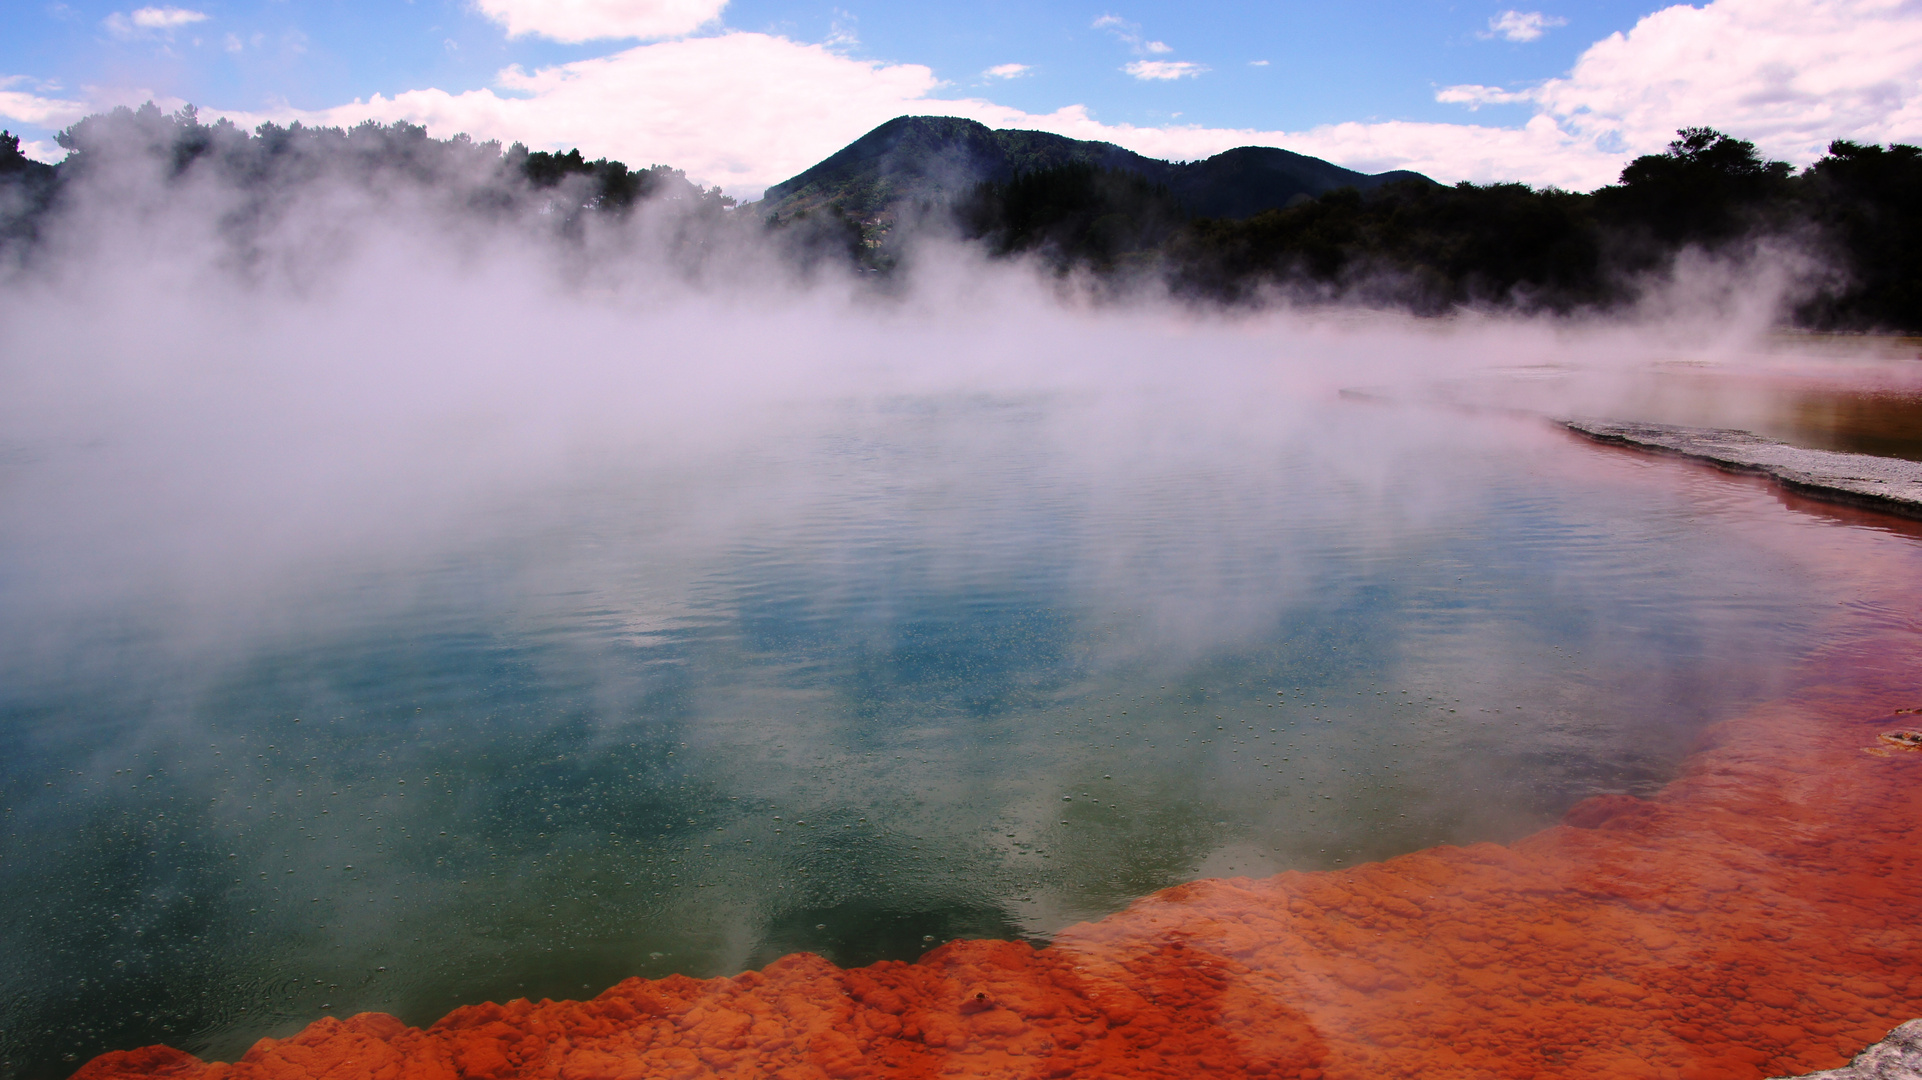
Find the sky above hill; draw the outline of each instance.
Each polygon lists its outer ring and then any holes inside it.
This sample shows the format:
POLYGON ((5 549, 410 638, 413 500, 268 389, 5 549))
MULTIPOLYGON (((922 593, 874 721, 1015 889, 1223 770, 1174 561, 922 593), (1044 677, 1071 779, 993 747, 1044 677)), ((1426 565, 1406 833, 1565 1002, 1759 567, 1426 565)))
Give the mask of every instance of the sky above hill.
POLYGON ((1698 7, 1620 0, 1527 3, 1358 0, 1342 3, 1175 3, 1164 0, 975 0, 969 3, 888 0, 228 0, 16 0, 0 40, 0 119, 37 158, 58 160, 53 133, 90 111, 152 99, 169 110, 187 102, 250 127, 264 121, 349 125, 367 119, 424 123, 436 137, 456 134, 684 168, 695 179, 749 199, 897 114, 940 114, 1115 142, 1150 156, 1187 159, 1250 143, 1281 146, 1368 171, 1412 167, 1441 180, 1517 180, 1586 190, 1613 180, 1630 156, 1660 150, 1682 125, 1714 125, 1802 165, 1834 139, 1922 142, 1922 3, 1917 0, 1712 0, 1698 7))

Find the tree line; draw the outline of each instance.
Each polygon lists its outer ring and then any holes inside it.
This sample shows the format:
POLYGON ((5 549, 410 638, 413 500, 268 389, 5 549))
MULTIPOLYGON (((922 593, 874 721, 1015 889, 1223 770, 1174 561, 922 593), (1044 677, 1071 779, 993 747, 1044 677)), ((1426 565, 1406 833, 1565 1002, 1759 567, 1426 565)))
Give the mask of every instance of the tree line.
MULTIPOLYGON (((1159 280, 1176 295, 1211 304, 1254 304, 1279 294, 1441 313, 1465 307, 1559 313, 1611 310, 1635 302, 1688 251, 1739 260, 1768 252, 1795 253, 1823 272, 1808 274, 1788 318, 1814 329, 1922 331, 1922 148, 1835 141, 1823 158, 1802 170, 1761 158, 1753 144, 1708 128, 1687 128, 1661 153, 1635 158, 1614 183, 1587 194, 1515 183, 1441 185, 1409 179, 1363 193, 1347 187, 1238 220, 1189 215, 1167 188, 1129 171, 1079 161, 978 185, 946 209, 949 227, 995 256, 1037 258, 1059 270, 1117 283, 1159 280)), ((681 250, 697 254, 724 231, 810 266, 837 264, 887 278, 913 265, 906 233, 878 242, 845 214, 831 211, 780 222, 729 212, 735 201, 662 164, 638 170, 613 160, 454 137, 434 140, 420 125, 367 122, 347 129, 264 123, 249 133, 224 119, 205 125, 191 106, 169 114, 151 104, 88 116, 57 136, 69 156, 56 167, 26 159, 12 133, 0 133, 0 245, 21 261, 48 221, 89 187, 132 168, 160 192, 212 180, 240 198, 223 212, 222 227, 238 236, 273 222, 292 192, 329 178, 374 193, 405 191, 459 214, 533 221, 564 236, 652 205, 677 207, 681 250)))
POLYGON ((1833 142, 1823 158, 1798 173, 1785 162, 1763 160, 1752 143, 1701 127, 1682 129, 1664 152, 1635 158, 1615 183, 1586 194, 1512 183, 1440 185, 1409 179, 1363 193, 1348 187, 1239 220, 1190 217, 1166 190, 1126 172, 1076 164, 979 185, 955 208, 958 229, 999 256, 1026 254, 1097 275, 1159 275, 1179 295, 1231 304, 1283 291, 1440 313, 1466 306, 1560 312, 1611 309, 1631 302, 1687 250, 1736 259, 1773 249, 1809 256, 1823 273, 1811 276, 1789 317, 1799 327, 1842 330, 1922 330, 1922 148, 1833 142))

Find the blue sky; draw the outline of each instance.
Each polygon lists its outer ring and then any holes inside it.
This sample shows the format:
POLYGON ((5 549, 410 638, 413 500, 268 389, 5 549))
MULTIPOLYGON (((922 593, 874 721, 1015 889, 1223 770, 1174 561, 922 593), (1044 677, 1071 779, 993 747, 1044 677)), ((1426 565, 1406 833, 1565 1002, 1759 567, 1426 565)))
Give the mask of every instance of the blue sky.
MULTIPOLYGON (((1434 87, 1461 83, 1502 84, 1544 79, 1566 71, 1586 45, 1665 5, 1636 2, 1561 4, 1551 11, 1567 25, 1545 27, 1539 39, 1513 42, 1490 32, 1489 23, 1512 5, 1485 3, 1216 4, 977 3, 817 3, 786 0, 738 0, 723 10, 724 26, 815 42, 851 36, 850 56, 929 65, 946 83, 991 93, 995 100, 1038 114, 1071 102, 1085 102, 1107 119, 1145 124, 1180 118, 1216 126, 1292 128, 1359 118, 1455 119, 1457 111, 1434 102, 1434 87), (1134 56, 1116 32, 1092 24, 1108 14, 1136 25, 1143 40, 1164 42, 1173 58, 1210 66, 1206 76, 1156 83, 1131 78, 1120 69, 1134 56), (1032 67, 1022 79, 984 80, 979 73, 1009 62, 1032 67)), ((563 45, 531 36, 509 41, 502 28, 463 0, 312 2, 217 0, 181 4, 210 18, 177 29, 171 39, 115 37, 104 21, 139 4, 77 1, 32 5, 0 42, 0 71, 80 85, 144 87, 213 107, 261 109, 282 101, 313 110, 379 92, 390 94, 429 85, 456 91, 483 87, 510 62, 532 68, 614 51, 618 43, 563 45), (230 52, 229 33, 244 45, 230 52)))
POLYGON ((1717 0, 1694 7, 1622 2, 1512 4, 1374 0, 1341 4, 1128 2, 818 3, 811 0, 331 0, 174 0, 164 3, 25 0, 0 38, 0 122, 22 134, 42 157, 57 156, 50 134, 86 110, 147 99, 233 115, 237 121, 411 119, 444 136, 455 131, 685 167, 692 174, 750 196, 898 112, 967 114, 998 126, 1030 126, 1113 140, 1162 157, 1194 157, 1251 141, 1281 144, 1364 168, 1417 167, 1445 179, 1517 179, 1584 188, 1610 179, 1630 154, 1657 149, 1681 124, 1712 123, 1804 161, 1831 137, 1917 139, 1922 17, 1894 0, 1717 0))

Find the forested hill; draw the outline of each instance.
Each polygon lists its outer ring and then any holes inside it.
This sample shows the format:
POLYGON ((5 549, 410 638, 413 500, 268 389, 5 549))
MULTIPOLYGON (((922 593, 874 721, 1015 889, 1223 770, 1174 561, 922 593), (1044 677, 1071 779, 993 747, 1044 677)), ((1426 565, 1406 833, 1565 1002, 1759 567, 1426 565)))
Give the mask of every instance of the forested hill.
POLYGON ((14 136, 0 132, 0 276, 37 273, 62 247, 45 241, 67 225, 98 221, 133 229, 161 208, 199 216, 208 239, 231 248, 233 266, 254 265, 264 242, 301 236, 277 223, 376 212, 459 242, 478 222, 565 244, 573 266, 643 248, 710 285, 780 273, 848 272, 887 289, 914 271, 914 246, 929 236, 958 237, 994 257, 1025 260, 1122 295, 1141 283, 1202 305, 1327 302, 1437 314, 1458 310, 1603 313, 1628 309, 1675 286, 1685 266, 1785 280, 1783 321, 1809 328, 1922 332, 1922 147, 1832 142, 1827 155, 1802 170, 1761 157, 1753 144, 1704 127, 1683 129, 1665 151, 1629 161, 1618 182, 1585 194, 1513 183, 1440 185, 1410 173, 1369 176, 1280 150, 1248 147, 1185 166, 1152 160, 1115 146, 933 117, 894 120, 747 207, 663 164, 639 170, 610 159, 427 135, 421 126, 365 123, 349 129, 201 124, 191 107, 168 115, 150 105, 87 117, 58 135, 69 156, 55 167, 25 159, 14 136), (890 229, 877 217, 913 198, 927 207, 926 229, 890 229))
POLYGON ((768 189, 759 207, 762 214, 780 221, 830 206, 863 225, 888 224, 906 206, 933 213, 965 197, 981 182, 1005 183, 1021 175, 1073 165, 1125 173, 1165 188, 1188 216, 1245 217, 1348 186, 1366 192, 1389 182, 1426 179, 1407 170, 1367 175, 1319 159, 1271 147, 1242 147, 1197 162, 1179 163, 1150 158, 1106 142, 1077 140, 1048 132, 990 128, 975 121, 951 117, 908 117, 890 120, 808 170, 768 189))
POLYGON ((1192 217, 1169 189, 1127 172, 1077 162, 980 185, 958 204, 963 233, 1001 256, 1039 257, 1062 270, 1085 269, 1100 277, 1154 277, 1182 296, 1242 304, 1281 294, 1299 301, 1332 301, 1437 314, 1466 307, 1557 312, 1621 310, 1671 286, 1680 259, 1734 273, 1768 271, 1785 278, 1788 322, 1809 328, 1922 331, 1922 149, 1909 145, 1875 146, 1836 140, 1826 156, 1801 171, 1761 157, 1753 144, 1708 128, 1687 128, 1663 151, 1628 163, 1618 183, 1585 194, 1513 183, 1440 185, 1419 181, 1344 188, 1246 217, 1192 217))

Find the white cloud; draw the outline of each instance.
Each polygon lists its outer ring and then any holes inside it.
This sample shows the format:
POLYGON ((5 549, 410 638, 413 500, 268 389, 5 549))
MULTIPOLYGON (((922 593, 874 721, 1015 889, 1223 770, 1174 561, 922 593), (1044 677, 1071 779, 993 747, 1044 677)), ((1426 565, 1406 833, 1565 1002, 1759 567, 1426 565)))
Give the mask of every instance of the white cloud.
POLYGON ((1803 165, 1820 157, 1830 139, 1922 143, 1922 12, 1911 0, 1712 0, 1702 6, 1672 5, 1589 47, 1567 75, 1525 90, 1451 86, 1437 96, 1466 105, 1533 102, 1537 114, 1521 128, 1412 122, 1343 123, 1297 132, 1190 129, 1119 129, 1080 137, 1108 138, 1143 153, 1198 154, 1247 143, 1278 145, 1364 169, 1414 168, 1444 181, 1514 179, 1586 189, 1613 181, 1630 156, 1661 151, 1681 126, 1705 124, 1754 141, 1768 155, 1803 165))
POLYGON ((1647 152, 1662 147, 1683 124, 1707 124, 1756 142, 1764 152, 1800 163, 1814 159, 1834 137, 1878 142, 1922 140, 1922 12, 1905 0, 1715 0, 1700 9, 1680 4, 1647 16, 1626 34, 1613 34, 1587 49, 1567 76, 1544 83, 1536 93, 1541 109, 1578 137, 1647 152))
POLYGON ((988 68, 982 74, 986 77, 994 79, 1010 79, 1020 77, 1032 71, 1032 66, 1018 63, 1007 63, 988 68))
POLYGON ((509 37, 534 35, 569 44, 606 39, 655 39, 685 36, 718 19, 727 0, 474 0, 479 11, 505 28, 509 37))
POLYGON ((1548 116, 1538 115, 1519 128, 1399 121, 1326 125, 1298 134, 1288 148, 1368 172, 1410 168, 1446 183, 1467 180, 1482 182, 1519 180, 1537 185, 1553 185, 1574 190, 1588 190, 1616 179, 1629 154, 1601 150, 1593 142, 1568 135, 1548 116))
POLYGON ((1253 60, 1248 62, 1248 66, 1259 67, 1265 67, 1270 65, 1270 61, 1263 59, 1259 60, 1253 60))
POLYGON ((116 12, 103 19, 103 26, 113 35, 124 39, 151 35, 170 36, 175 29, 208 20, 209 16, 203 12, 175 7, 143 7, 129 14, 116 12))
POLYGON ((310 123, 349 125, 367 117, 422 123, 440 137, 464 131, 479 139, 521 140, 538 149, 580 147, 588 156, 611 156, 637 166, 659 163, 685 168, 694 178, 744 196, 801 171, 883 121, 903 113, 945 112, 947 103, 928 100, 941 83, 927 66, 850 59, 823 45, 798 43, 769 34, 733 33, 637 46, 606 56, 528 72, 515 67, 501 71, 493 87, 458 93, 426 88, 300 115, 310 123))
MULTIPOLYGON (((626 48, 611 55, 533 71, 507 68, 491 88, 455 93, 429 88, 318 111, 228 115, 247 126, 265 119, 347 125, 369 118, 423 123, 438 137, 457 133, 625 159, 630 165, 671 164, 742 197, 796 174, 887 119, 904 114, 957 114, 997 127, 1031 128, 1116 143, 1151 156, 1189 160, 1240 145, 1276 145, 1363 170, 1416 169, 1443 181, 1521 180, 1585 190, 1614 180, 1629 156, 1660 151, 1683 125, 1707 124, 1757 142, 1766 153, 1801 164, 1820 156, 1829 139, 1922 142, 1922 16, 1901 0, 1713 0, 1704 7, 1669 7, 1590 47, 1565 76, 1522 91, 1476 86, 1446 87, 1437 97, 1465 105, 1533 102, 1536 114, 1521 127, 1397 121, 1339 123, 1302 131, 1104 124, 1079 104, 1038 115, 983 100, 936 97, 943 86, 927 66, 856 60, 821 45, 741 32, 626 48)), ((145 97, 60 101, 47 86, 31 92, 16 80, 0 80, 0 116, 41 128, 65 125, 87 112, 145 97)))
POLYGON ((30 141, 23 140, 18 147, 21 154, 27 158, 49 164, 58 163, 65 155, 65 150, 51 142, 38 140, 30 141))
POLYGON ((1535 101, 1536 94, 1535 90, 1510 91, 1499 88, 1472 84, 1462 84, 1443 88, 1435 94, 1435 100, 1440 103, 1465 105, 1473 111, 1486 104, 1515 104, 1535 101))
MULTIPOLYGON (((1136 56, 1163 55, 1173 52, 1172 47, 1161 41, 1144 39, 1139 25, 1113 15, 1102 15, 1091 24, 1093 28, 1107 30, 1127 45, 1136 56)), ((1209 70, 1207 66, 1193 62, 1137 59, 1121 69, 1134 78, 1144 81, 1168 81, 1197 76, 1209 70)))
POLYGON ((1195 77, 1209 70, 1205 65, 1184 61, 1161 61, 1137 60, 1126 65, 1122 70, 1136 79, 1145 81, 1168 80, 1175 80, 1186 77, 1195 77))
MULTIPOLYGON (((0 118, 41 128, 63 127, 82 118, 89 110, 86 103, 52 97, 13 88, 30 82, 24 76, 0 77, 0 118)), ((43 91, 53 88, 41 87, 43 91)))
POLYGON ((1549 28, 1567 25, 1566 18, 1546 15, 1540 12, 1524 12, 1513 10, 1507 10, 1488 20, 1488 32, 1478 36, 1485 37, 1499 37, 1512 42, 1529 42, 1541 38, 1549 28))
POLYGON ((188 9, 145 7, 134 11, 131 18, 134 26, 144 29, 157 30, 168 30, 204 21, 210 17, 205 13, 188 9))

